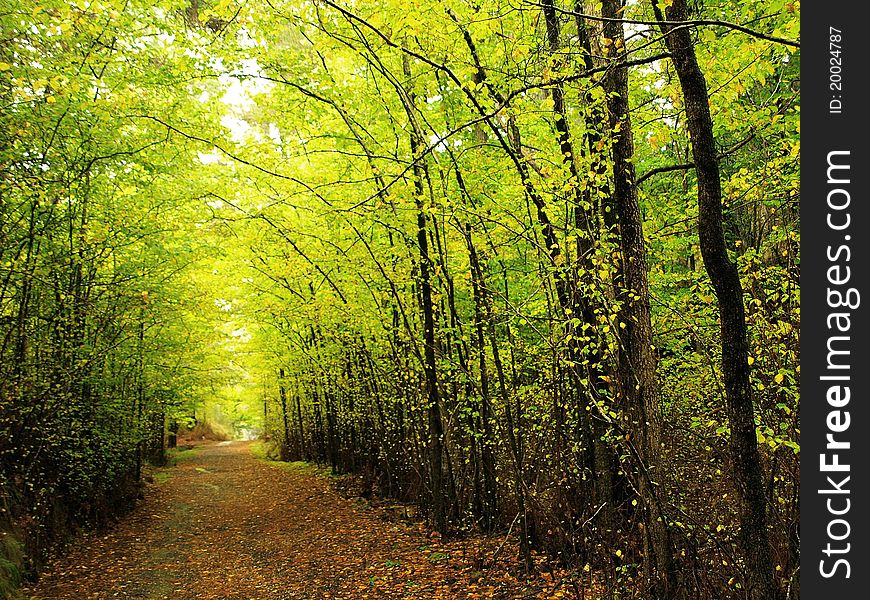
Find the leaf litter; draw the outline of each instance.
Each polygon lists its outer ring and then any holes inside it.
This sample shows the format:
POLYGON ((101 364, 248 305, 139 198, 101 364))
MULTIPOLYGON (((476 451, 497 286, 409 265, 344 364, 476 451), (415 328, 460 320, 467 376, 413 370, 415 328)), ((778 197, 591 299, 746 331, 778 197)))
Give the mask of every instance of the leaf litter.
POLYGON ((251 456, 249 443, 202 445, 194 455, 168 469, 170 476, 151 478, 140 506, 106 532, 84 534, 62 554, 48 564, 37 585, 24 592, 32 600, 99 599, 245 600, 370 599, 448 599, 595 598, 587 581, 584 591, 570 571, 547 568, 543 557, 538 557, 543 572, 536 576, 525 576, 516 560, 516 542, 509 536, 472 536, 445 542, 421 523, 395 519, 391 511, 367 505, 361 498, 344 498, 313 467, 283 468, 251 456))

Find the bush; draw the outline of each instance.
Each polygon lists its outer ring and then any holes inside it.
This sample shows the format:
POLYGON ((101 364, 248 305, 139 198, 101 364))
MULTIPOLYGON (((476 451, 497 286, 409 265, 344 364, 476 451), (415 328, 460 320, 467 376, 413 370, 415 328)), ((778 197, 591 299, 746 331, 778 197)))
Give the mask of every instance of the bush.
POLYGON ((13 536, 6 532, 0 532, 0 600, 16 600, 20 597, 18 590, 22 582, 24 555, 20 542, 13 536))

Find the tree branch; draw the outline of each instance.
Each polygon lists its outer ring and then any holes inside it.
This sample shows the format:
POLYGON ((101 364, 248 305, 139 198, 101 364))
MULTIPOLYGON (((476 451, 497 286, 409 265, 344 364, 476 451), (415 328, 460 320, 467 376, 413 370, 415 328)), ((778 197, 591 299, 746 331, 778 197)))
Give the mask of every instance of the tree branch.
MULTIPOLYGON (((681 170, 687 170, 695 168, 695 162, 689 162, 685 163, 654 168, 649 171, 638 178, 635 184, 638 187, 646 180, 655 175, 670 172, 681 170)), ((732 154, 750 142, 756 136, 753 131, 748 137, 734 145, 729 149, 719 154, 716 159, 721 159, 732 154)))
MULTIPOLYGON (((738 31, 757 38, 793 47, 800 48, 800 42, 763 33, 749 28, 743 25, 715 19, 704 19, 673 21, 654 21, 614 18, 610 18, 593 15, 556 7, 555 10, 561 13, 601 22, 616 22, 627 24, 656 26, 679 27, 718 26, 738 31)), ((543 7, 541 3, 530 2, 532 6, 543 7)), ((775 17, 777 13, 763 18, 775 17)))

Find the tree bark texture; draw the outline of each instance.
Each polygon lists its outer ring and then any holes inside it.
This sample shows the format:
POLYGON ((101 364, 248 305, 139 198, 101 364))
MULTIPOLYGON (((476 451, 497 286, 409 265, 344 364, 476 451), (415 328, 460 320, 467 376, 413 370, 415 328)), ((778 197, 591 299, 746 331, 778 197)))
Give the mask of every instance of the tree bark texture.
MULTIPOLYGON (((663 23, 662 30, 684 97, 686 116, 697 180, 699 212, 698 228, 700 251, 717 298, 719 307, 722 357, 721 362, 729 423, 731 430, 729 445, 734 477, 739 495, 740 541, 746 564, 749 597, 755 600, 776 598, 778 594, 770 552, 764 484, 757 445, 753 395, 750 384, 749 346, 742 287, 736 263, 729 258, 724 235, 721 183, 706 81, 699 64, 689 29, 670 26, 663 23)), ((658 20, 682 21, 687 19, 688 11, 685 0, 674 0, 663 14, 655 3, 658 20)))
POLYGON ((624 62, 625 42, 623 24, 615 19, 621 18, 624 5, 621 0, 603 0, 602 16, 609 19, 603 25, 603 36, 611 42, 605 45, 612 64, 604 80, 612 135, 613 189, 618 224, 624 291, 621 295, 623 302, 619 317, 625 326, 621 339, 620 386, 625 414, 629 421, 628 428, 638 468, 638 488, 644 504, 652 561, 648 557, 645 566, 653 593, 662 598, 672 596, 675 582, 670 531, 662 509, 661 497, 661 435, 660 392, 656 375, 656 359, 653 348, 647 258, 640 207, 635 183, 634 150, 628 98, 628 70, 619 63, 624 62), (656 574, 649 570, 654 563, 656 574))

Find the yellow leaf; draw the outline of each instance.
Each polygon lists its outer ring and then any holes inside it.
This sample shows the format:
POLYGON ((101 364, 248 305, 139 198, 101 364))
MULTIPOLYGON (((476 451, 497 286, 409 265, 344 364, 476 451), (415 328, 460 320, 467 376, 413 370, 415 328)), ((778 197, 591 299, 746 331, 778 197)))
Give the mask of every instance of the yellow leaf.
POLYGON ((781 384, 783 382, 784 378, 785 377, 781 374, 777 374, 774 378, 774 379, 777 384, 781 384))
POLYGON ((0 62, 0 71, 6 71, 11 69, 11 65, 8 63, 4 62, 0 62))

